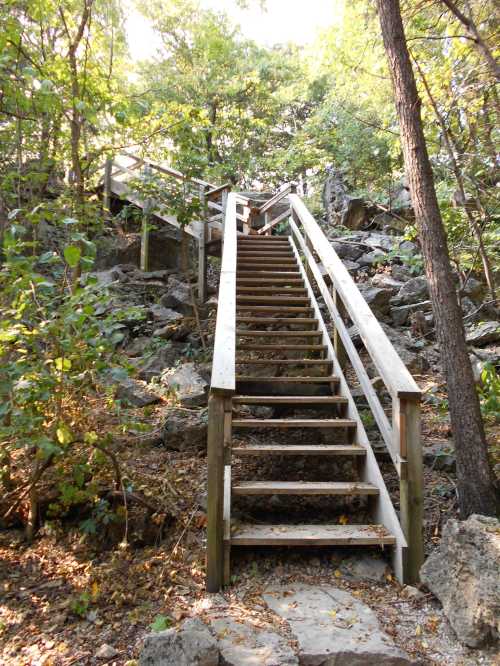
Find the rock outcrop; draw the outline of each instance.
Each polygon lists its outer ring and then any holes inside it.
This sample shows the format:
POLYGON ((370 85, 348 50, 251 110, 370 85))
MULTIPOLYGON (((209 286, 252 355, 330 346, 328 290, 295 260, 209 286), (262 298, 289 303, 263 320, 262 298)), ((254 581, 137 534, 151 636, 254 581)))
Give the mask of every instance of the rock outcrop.
POLYGON ((421 581, 438 597, 459 641, 470 647, 477 647, 489 641, 498 641, 500 634, 500 522, 496 519, 473 514, 467 521, 449 520, 443 530, 440 545, 428 558, 421 569, 421 581))

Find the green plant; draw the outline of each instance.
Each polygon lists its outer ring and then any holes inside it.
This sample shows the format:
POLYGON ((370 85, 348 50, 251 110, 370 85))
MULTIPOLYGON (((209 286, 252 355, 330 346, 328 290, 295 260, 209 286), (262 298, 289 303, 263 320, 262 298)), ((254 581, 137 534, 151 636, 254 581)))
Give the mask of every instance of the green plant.
POLYGON ((485 364, 481 373, 481 383, 478 390, 480 395, 481 405, 481 410, 485 416, 496 418, 500 418, 500 375, 492 363, 489 362, 485 364))

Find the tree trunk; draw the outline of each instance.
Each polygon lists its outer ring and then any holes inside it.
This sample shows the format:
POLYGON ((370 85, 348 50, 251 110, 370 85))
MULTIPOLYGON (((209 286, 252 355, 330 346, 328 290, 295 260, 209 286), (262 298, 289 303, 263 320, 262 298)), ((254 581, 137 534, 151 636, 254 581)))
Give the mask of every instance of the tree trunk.
POLYGON ((479 403, 467 350, 462 315, 456 295, 448 251, 446 236, 435 192, 433 176, 424 136, 420 113, 420 103, 403 28, 399 0, 377 0, 377 8, 394 91, 401 133, 401 140, 406 171, 409 179, 412 201, 421 240, 441 355, 447 383, 450 415, 455 445, 460 511, 464 519, 472 513, 495 515, 497 505, 493 477, 488 460, 487 446, 479 403))

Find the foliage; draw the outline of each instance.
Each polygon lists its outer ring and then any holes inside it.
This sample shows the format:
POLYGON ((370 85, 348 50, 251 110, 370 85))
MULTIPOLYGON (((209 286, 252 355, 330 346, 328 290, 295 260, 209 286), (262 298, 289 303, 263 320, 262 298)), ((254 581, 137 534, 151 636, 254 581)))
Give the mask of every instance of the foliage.
POLYGON ((0 275, 2 318, 0 329, 0 378, 1 406, 0 438, 2 442, 2 479, 4 487, 14 504, 29 492, 32 503, 36 501, 35 491, 49 471, 58 493, 49 506, 49 516, 65 514, 74 504, 79 504, 97 496, 96 476, 108 461, 110 439, 94 430, 98 399, 104 401, 108 410, 113 410, 113 399, 104 395, 102 387, 113 366, 114 347, 121 339, 120 327, 112 315, 99 316, 98 312, 106 308, 107 294, 95 279, 88 278, 85 284, 70 288, 69 275, 79 262, 86 268, 91 267, 94 245, 82 232, 70 232, 68 243, 60 254, 49 251, 38 256, 35 243, 29 240, 27 226, 13 223, 4 236, 4 262, 0 275), (13 469, 22 470, 22 475, 13 474, 13 469))

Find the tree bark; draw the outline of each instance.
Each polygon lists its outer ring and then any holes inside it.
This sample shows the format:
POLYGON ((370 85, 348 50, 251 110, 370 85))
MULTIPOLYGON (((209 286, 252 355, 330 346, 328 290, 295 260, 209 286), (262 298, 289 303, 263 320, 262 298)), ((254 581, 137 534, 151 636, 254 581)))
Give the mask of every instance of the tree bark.
POLYGON ((497 504, 493 476, 489 465, 486 439, 470 361, 467 350, 462 315, 456 295, 448 251, 446 235, 437 200, 432 171, 426 145, 420 113, 420 104, 402 22, 399 0, 377 0, 377 8, 394 91, 396 107, 399 121, 404 161, 409 181, 413 206, 421 240, 443 367, 447 383, 450 414, 455 446, 460 512, 464 519, 472 513, 495 516, 497 504))

